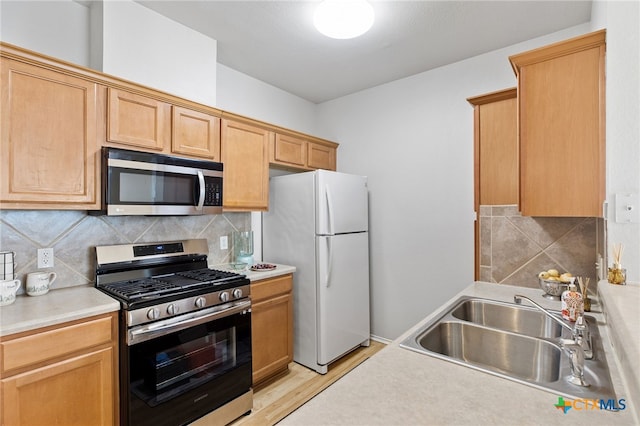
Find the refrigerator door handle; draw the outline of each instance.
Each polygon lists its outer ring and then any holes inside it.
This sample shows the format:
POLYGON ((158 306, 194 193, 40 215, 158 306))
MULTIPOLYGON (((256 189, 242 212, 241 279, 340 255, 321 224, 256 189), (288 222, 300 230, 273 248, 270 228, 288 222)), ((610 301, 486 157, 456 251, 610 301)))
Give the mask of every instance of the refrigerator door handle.
POLYGON ((327 184, 325 187, 325 194, 327 203, 328 217, 328 233, 333 236, 333 226, 334 222, 333 211, 332 200, 330 192, 329 187, 327 184))
POLYGON ((326 279, 325 286, 328 288, 330 284, 332 268, 333 264, 333 253, 331 240, 330 236, 326 238, 327 242, 327 248, 328 254, 327 258, 326 279))

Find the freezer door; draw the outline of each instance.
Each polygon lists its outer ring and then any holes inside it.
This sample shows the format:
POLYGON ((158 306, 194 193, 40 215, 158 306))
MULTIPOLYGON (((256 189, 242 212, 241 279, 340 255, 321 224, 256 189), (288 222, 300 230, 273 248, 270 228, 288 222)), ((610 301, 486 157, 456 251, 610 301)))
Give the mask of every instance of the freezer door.
POLYGON ((361 233, 316 237, 318 248, 318 279, 317 283, 318 305, 318 364, 326 365, 370 338, 368 238, 368 232, 361 233))
POLYGON ((368 202, 367 177, 322 170, 318 170, 316 176, 316 235, 332 235, 346 233, 368 231, 368 202))

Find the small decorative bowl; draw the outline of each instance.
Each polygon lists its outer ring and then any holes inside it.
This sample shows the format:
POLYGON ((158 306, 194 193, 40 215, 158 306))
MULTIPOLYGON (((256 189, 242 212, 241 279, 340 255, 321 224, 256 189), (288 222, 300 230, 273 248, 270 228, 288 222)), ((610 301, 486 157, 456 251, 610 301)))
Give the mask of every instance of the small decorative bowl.
POLYGON ((569 283, 565 283, 558 281, 539 278, 539 282, 540 288, 546 293, 542 296, 548 299, 553 300, 559 301, 561 296, 564 291, 568 289, 569 283))
POLYGON ((233 270, 240 271, 242 271, 246 269, 248 265, 247 263, 241 262, 234 262, 236 263, 231 263, 230 266, 233 270))

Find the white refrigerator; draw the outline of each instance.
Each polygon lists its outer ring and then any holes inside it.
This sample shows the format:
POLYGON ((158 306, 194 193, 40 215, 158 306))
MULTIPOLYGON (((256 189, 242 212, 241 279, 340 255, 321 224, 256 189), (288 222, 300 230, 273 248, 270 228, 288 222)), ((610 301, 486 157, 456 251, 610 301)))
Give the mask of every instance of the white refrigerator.
POLYGON ((294 361, 323 374, 327 373, 329 364, 357 347, 369 345, 370 325, 368 216, 368 194, 366 177, 322 170, 279 176, 270 178, 270 196, 269 211, 263 214, 263 259, 295 266, 293 289, 294 331, 294 361))

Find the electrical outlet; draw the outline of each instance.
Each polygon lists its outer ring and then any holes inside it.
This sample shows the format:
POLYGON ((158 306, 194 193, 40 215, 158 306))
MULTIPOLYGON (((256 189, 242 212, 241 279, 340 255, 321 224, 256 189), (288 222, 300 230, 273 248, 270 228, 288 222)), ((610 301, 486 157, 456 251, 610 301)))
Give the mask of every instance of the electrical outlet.
POLYGON ((227 250, 228 248, 228 237, 226 236, 221 236, 220 239, 220 249, 223 250, 227 250))
POLYGON ((54 267, 54 252, 53 248, 45 248, 37 250, 37 268, 50 268, 54 267))

